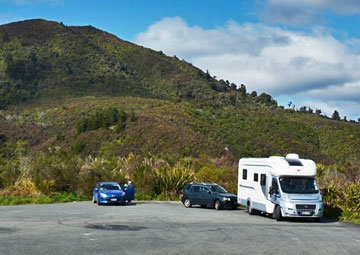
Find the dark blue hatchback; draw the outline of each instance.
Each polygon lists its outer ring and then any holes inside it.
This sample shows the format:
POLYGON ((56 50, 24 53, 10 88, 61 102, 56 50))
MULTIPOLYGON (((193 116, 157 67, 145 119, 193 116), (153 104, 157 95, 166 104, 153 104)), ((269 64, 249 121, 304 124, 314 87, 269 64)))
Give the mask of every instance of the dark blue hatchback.
POLYGON ((223 208, 227 208, 236 209, 238 205, 237 202, 237 196, 233 194, 227 192, 224 188, 219 185, 215 183, 190 183, 184 188, 182 196, 182 202, 187 209, 193 205, 199 205, 202 207, 210 207, 214 208, 218 210, 223 208))
POLYGON ((122 189, 121 185, 116 182, 101 182, 96 185, 96 186, 93 191, 93 201, 94 203, 98 203, 98 205, 105 204, 125 204, 127 200, 129 202, 134 199, 134 189, 132 184, 123 184, 123 188, 122 189))

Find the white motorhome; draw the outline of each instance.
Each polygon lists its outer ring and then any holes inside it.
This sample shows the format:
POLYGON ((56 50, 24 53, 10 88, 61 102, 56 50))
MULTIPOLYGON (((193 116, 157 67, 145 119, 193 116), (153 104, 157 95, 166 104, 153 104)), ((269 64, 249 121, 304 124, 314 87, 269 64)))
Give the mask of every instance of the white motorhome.
POLYGON ((317 171, 314 161, 307 159, 300 159, 297 154, 289 154, 285 157, 274 156, 267 158, 241 158, 239 162, 238 175, 238 203, 247 207, 249 214, 253 214, 257 211, 268 213, 278 220, 280 220, 284 217, 312 217, 318 222, 323 215, 324 208, 321 194, 315 179, 317 171))

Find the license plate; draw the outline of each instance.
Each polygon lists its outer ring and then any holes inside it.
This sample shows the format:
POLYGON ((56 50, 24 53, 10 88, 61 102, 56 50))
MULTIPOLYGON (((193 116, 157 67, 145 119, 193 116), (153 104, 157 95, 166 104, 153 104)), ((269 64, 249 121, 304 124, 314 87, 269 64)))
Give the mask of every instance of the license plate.
POLYGON ((117 199, 115 198, 111 198, 111 201, 117 201, 117 199))
POLYGON ((302 212, 301 215, 310 215, 312 213, 308 212, 302 212))

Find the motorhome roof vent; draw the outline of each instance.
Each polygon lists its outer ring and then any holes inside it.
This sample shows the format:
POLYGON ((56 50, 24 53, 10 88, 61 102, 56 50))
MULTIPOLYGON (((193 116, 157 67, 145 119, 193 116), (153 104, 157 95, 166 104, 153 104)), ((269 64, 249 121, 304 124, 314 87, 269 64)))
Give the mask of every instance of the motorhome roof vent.
POLYGON ((286 159, 299 159, 299 155, 297 154, 287 154, 286 157, 286 159))
POLYGON ((299 159, 299 155, 297 154, 290 154, 286 155, 285 159, 291 167, 292 166, 303 166, 303 165, 299 159))

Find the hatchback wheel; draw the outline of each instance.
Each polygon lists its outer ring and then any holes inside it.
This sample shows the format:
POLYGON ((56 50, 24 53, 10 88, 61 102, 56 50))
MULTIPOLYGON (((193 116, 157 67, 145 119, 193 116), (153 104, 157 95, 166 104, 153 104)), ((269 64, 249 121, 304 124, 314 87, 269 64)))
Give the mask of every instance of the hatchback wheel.
POLYGON ((191 199, 186 198, 184 201, 184 205, 186 208, 190 208, 192 205, 191 201, 189 200, 191 199))
POLYGON ((221 202, 218 200, 216 200, 214 206, 216 210, 220 210, 222 206, 221 207, 221 202))

